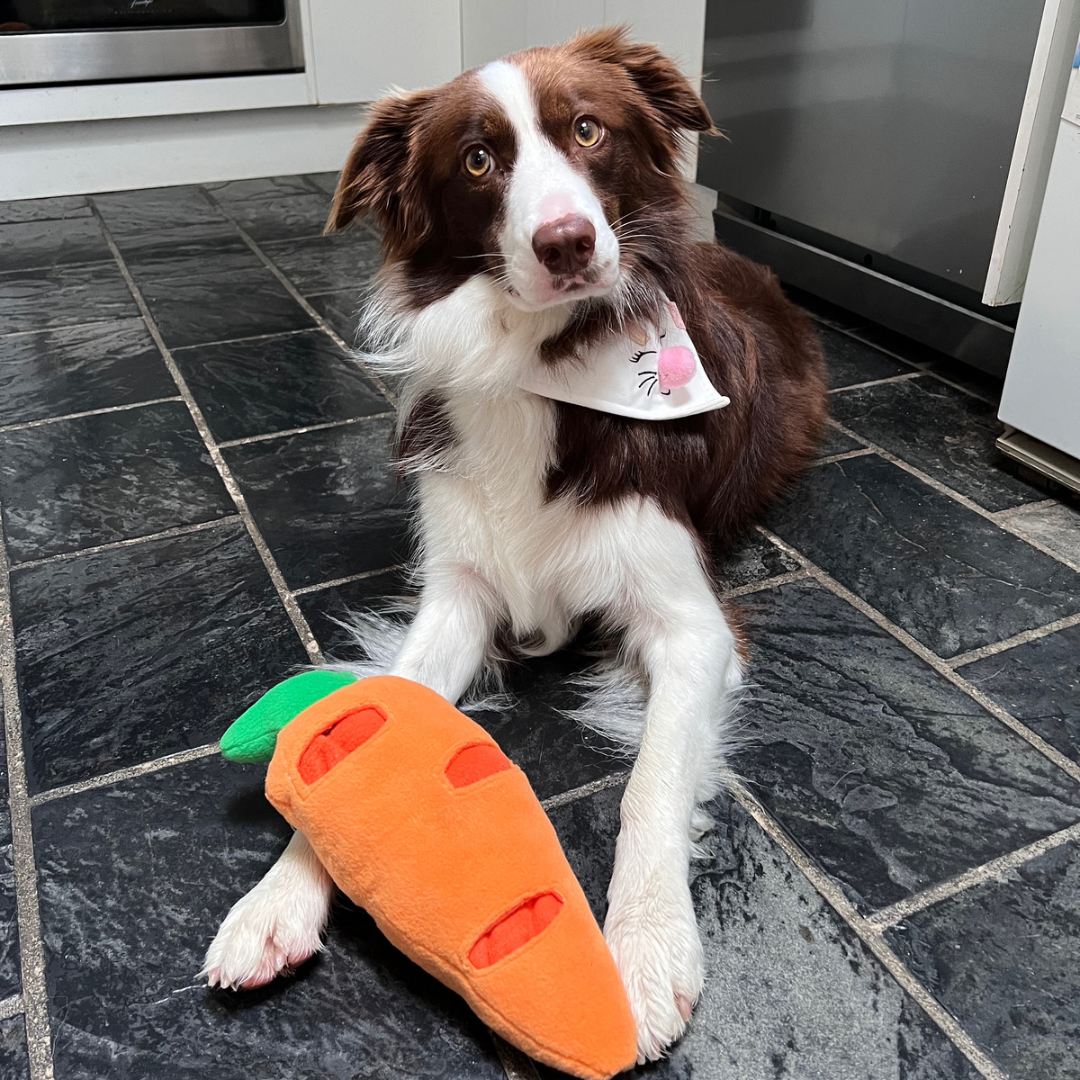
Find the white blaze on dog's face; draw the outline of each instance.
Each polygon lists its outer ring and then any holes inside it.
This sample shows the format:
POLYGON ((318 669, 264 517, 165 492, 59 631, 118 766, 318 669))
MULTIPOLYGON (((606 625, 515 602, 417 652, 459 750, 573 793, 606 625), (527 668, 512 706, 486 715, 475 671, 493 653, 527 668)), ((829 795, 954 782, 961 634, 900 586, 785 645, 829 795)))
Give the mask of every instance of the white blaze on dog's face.
POLYGON ((683 187, 678 172, 679 132, 712 129, 707 110, 676 67, 652 46, 630 44, 620 30, 602 30, 578 36, 562 47, 531 49, 464 74, 439 88, 384 99, 372 106, 370 123, 359 137, 340 178, 329 228, 340 228, 362 213, 373 214, 383 227, 383 249, 403 288, 401 302, 418 309, 450 294, 471 278, 484 274, 518 308, 535 311, 617 291, 643 262, 663 263, 674 230, 682 228, 683 187))
MULTIPOLYGON (((587 174, 580 172, 542 131, 533 87, 520 66, 501 60, 479 70, 479 79, 505 112, 513 127, 517 151, 504 196, 503 222, 497 238, 505 269, 505 283, 514 303, 532 310, 607 292, 619 281, 619 243, 587 174)), ((585 150, 597 147, 606 134, 598 119, 583 115, 575 121, 575 139, 585 150)))

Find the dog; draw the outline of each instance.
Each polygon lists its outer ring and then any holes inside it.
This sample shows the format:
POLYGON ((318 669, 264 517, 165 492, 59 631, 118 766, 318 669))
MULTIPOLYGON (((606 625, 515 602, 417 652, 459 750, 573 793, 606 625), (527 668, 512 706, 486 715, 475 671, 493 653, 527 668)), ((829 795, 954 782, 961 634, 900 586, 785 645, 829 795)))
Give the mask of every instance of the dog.
MULTIPOLYGON (((643 674, 648 700, 623 801, 604 932, 623 978, 638 1028, 640 1061, 658 1058, 683 1033, 703 985, 703 956, 687 877, 706 802, 719 789, 747 653, 732 614, 718 599, 717 559, 812 459, 827 416, 822 350, 807 316, 786 299, 772 273, 721 246, 692 240, 694 220, 679 167, 686 132, 717 134, 704 104, 672 62, 652 46, 632 43, 621 28, 579 34, 563 46, 530 49, 459 76, 440 88, 389 97, 375 104, 340 176, 327 231, 370 215, 381 229, 385 264, 360 328, 371 362, 399 388, 398 454, 404 471, 416 479, 419 542, 419 607, 389 672, 416 680, 457 702, 485 669, 498 639, 511 639, 523 654, 548 654, 569 642, 583 617, 597 618, 617 639, 623 659, 643 674), (596 376, 592 361, 603 354, 610 370, 596 376), (661 345, 678 337, 682 352, 661 345)), ((274 868, 230 911, 207 954, 205 973, 213 986, 256 987, 319 951, 333 886, 303 836, 296 834, 274 868)))

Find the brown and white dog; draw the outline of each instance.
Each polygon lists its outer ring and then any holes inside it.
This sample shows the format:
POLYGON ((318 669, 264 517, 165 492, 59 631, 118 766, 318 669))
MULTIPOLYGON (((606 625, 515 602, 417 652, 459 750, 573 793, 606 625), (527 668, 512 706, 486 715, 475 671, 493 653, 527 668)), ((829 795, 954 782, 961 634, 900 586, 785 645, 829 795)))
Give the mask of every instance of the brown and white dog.
MULTIPOLYGON (((585 615, 598 616, 619 638, 623 656, 644 674, 649 696, 623 806, 604 931, 626 984, 638 1026, 640 1058, 655 1059, 682 1033, 703 985, 703 958, 687 877, 702 804, 716 792, 743 661, 719 593, 712 562, 809 461, 826 415, 821 350, 806 316, 786 300, 771 273, 714 243, 695 243, 679 161, 681 132, 713 132, 707 109, 674 65, 651 46, 631 44, 619 29, 582 34, 561 47, 532 49, 462 75, 440 88, 387 98, 375 105, 341 175, 329 228, 341 228, 365 213, 381 224, 386 263, 363 328, 376 363, 400 385, 399 448, 404 467, 418 477, 421 593, 417 614, 390 669, 458 700, 482 672, 497 635, 517 640, 532 655, 561 648, 585 615), (711 383, 732 401, 726 409, 658 422, 621 416, 536 395, 520 387, 531 371, 588 363, 589 352, 613 335, 659 324, 667 299, 675 302, 711 383)), ((210 948, 205 969, 212 985, 258 986, 319 950, 333 886, 299 833, 264 880, 232 909, 210 948)))

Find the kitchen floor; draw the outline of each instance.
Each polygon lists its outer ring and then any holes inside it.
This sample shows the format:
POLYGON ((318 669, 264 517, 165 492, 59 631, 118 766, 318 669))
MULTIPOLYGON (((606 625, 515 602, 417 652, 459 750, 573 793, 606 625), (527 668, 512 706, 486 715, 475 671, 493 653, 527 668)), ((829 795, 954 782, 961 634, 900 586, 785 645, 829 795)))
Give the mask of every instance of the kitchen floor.
MULTIPOLYGON (((352 905, 338 906, 325 951, 291 977, 249 994, 207 989, 196 978, 206 946, 226 911, 274 862, 290 831, 261 795, 262 767, 224 764, 213 743, 253 698, 302 665, 349 651, 336 617, 400 591, 407 512, 388 465, 393 396, 349 358, 358 288, 378 267, 377 241, 366 231, 320 237, 335 177, 320 175, 0 204, 0 647, 7 758, 0 837, 0 1077, 281 1079, 536 1077, 533 1065, 496 1043, 458 998, 402 958, 352 905)), ((1009 469, 995 451, 997 383, 834 311, 819 313, 831 373, 834 426, 812 472, 724 567, 724 583, 747 622, 754 652, 743 719, 750 742, 736 763, 746 781, 717 806, 711 857, 694 865, 692 887, 706 948, 708 984, 689 1032, 666 1060, 634 1075, 715 1080, 1080 1079, 1080 513, 1009 469)), ((531 779, 601 920, 626 766, 561 714, 577 700, 563 680, 586 661, 564 654, 514 671, 515 706, 479 717, 531 779)))

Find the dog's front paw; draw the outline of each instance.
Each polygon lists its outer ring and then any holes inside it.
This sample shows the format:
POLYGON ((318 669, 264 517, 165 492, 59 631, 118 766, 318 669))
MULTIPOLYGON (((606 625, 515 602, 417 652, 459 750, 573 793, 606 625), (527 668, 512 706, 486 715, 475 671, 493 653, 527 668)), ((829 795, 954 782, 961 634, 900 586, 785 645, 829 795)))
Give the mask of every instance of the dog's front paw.
POLYGON ((609 908, 603 931, 625 985, 637 1027, 639 1063, 656 1059, 683 1034, 703 985, 703 954, 689 889, 683 875, 654 873, 639 880, 629 880, 617 870, 609 892, 609 908))
POLYGON ((277 893, 263 882, 234 905, 224 920, 207 952, 201 976, 207 979, 208 985, 236 989, 250 989, 264 985, 281 973, 297 967, 321 949, 322 917, 296 897, 277 893))

